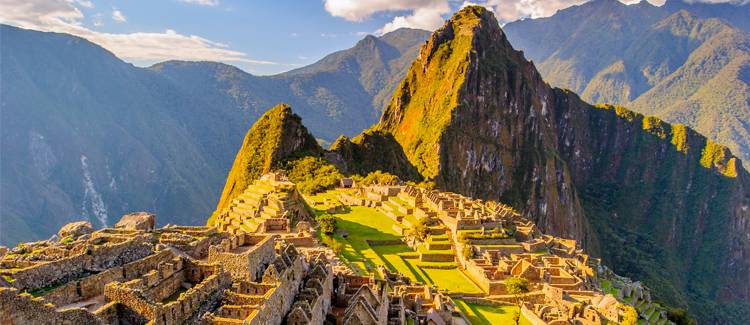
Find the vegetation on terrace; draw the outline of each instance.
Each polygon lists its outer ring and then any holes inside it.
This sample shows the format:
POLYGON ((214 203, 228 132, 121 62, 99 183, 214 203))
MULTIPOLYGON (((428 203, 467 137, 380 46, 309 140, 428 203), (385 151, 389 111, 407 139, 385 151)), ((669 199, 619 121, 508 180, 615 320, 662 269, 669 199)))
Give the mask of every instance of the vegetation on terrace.
MULTIPOLYGON (((378 265, 383 265, 391 271, 399 272, 417 282, 436 285, 443 291, 473 294, 482 292, 453 262, 425 262, 419 261, 419 254, 404 244, 370 245, 371 242, 387 243, 391 241, 400 242, 402 236, 392 228, 397 222, 373 208, 357 206, 350 206, 345 213, 335 214, 337 229, 331 236, 322 236, 323 243, 335 250, 338 250, 338 256, 358 274, 373 274, 379 277, 384 276, 377 271, 378 265)), ((332 199, 334 193, 343 190, 333 190, 312 196, 313 201, 325 198, 332 199)), ((317 211, 321 215, 325 215, 323 211, 317 211)), ((436 251, 441 253, 445 251, 436 251)))

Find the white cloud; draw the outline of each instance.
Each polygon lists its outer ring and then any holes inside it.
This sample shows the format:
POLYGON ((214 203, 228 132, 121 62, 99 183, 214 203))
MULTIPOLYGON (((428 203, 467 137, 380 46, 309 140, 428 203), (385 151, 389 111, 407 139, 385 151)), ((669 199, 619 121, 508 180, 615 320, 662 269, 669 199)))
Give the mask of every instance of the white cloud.
POLYGON ((325 9, 332 15, 336 17, 340 17, 350 21, 361 21, 377 13, 386 12, 408 13, 394 17, 391 22, 386 24, 375 33, 382 34, 403 27, 433 30, 444 23, 443 15, 449 14, 451 10, 448 0, 325 0, 325 9))
POLYGON ((74 2, 82 7, 89 8, 94 8, 94 4, 91 1, 87 0, 74 0, 74 2))
MULTIPOLYGON (((133 61, 158 61, 174 59, 185 60, 203 60, 268 65, 277 63, 249 58, 245 53, 229 49, 227 45, 194 35, 187 35, 168 29, 162 32, 114 33, 98 32, 83 26, 84 15, 76 6, 77 2, 69 0, 0 0, 0 23, 8 24, 30 29, 67 33, 85 38, 109 50, 122 59, 133 61)), ((96 24, 96 14, 92 21, 96 24)))
POLYGON ((112 19, 117 22, 120 23, 128 22, 127 21, 127 19, 121 11, 117 9, 113 9, 112 14, 112 19))
MULTIPOLYGON (((361 21, 378 13, 393 12, 399 14, 375 33, 382 34, 403 27, 433 30, 442 25, 445 17, 455 9, 460 0, 324 0, 324 8, 333 16, 343 18, 350 21, 361 21)), ((500 22, 505 23, 523 18, 535 18, 551 16, 559 10, 586 2, 590 0, 465 0, 460 7, 464 7, 468 5, 482 5, 494 12, 500 22)), ((717 3, 721 2, 750 3, 750 0, 685 0, 689 2, 704 2, 717 3)), ((647 0, 655 5, 662 5, 667 0, 647 0)), ((624 3, 633 4, 642 0, 619 0, 624 3)))
POLYGON ((219 0, 179 0, 182 2, 186 3, 199 5, 204 6, 215 6, 219 5, 219 0))

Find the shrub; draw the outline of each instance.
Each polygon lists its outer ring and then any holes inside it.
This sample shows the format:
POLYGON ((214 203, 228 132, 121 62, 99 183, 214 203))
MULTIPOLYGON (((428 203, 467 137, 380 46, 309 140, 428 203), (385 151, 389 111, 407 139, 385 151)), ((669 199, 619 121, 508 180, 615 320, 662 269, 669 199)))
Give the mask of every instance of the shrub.
POLYGON ((323 158, 314 156, 306 156, 294 160, 288 161, 284 164, 284 168, 288 174, 289 180, 295 183, 300 191, 306 194, 315 194, 337 186, 343 176, 336 167, 323 158))
POLYGON ((637 324, 638 314, 634 307, 628 305, 624 305, 622 309, 623 309, 623 320, 620 325, 633 325, 637 324))
POLYGON ((360 184, 365 185, 375 185, 373 184, 382 185, 396 185, 400 183, 399 177, 383 171, 378 170, 373 172, 372 172, 360 180, 358 180, 360 184))
POLYGON ((426 224, 426 219, 423 218, 418 220, 416 226, 415 224, 412 228, 412 233, 413 235, 421 240, 425 240, 427 237, 429 233, 429 228, 426 224))
POLYGON ((472 259, 474 256, 474 251, 471 245, 464 245, 462 249, 462 254, 465 259, 472 259))
POLYGON ((64 238, 61 241, 61 243, 66 244, 71 243, 75 240, 70 236, 68 236, 64 238))
POLYGON ((678 325, 697 325, 696 321, 690 318, 685 310, 680 308, 670 308, 667 313, 667 318, 671 321, 678 325))
POLYGON ((324 245, 325 245, 332 249, 337 255, 342 253, 344 249, 344 245, 341 243, 337 241, 332 237, 327 235, 323 235, 321 238, 324 245))
POLYGON ((336 228, 336 218, 333 216, 329 214, 325 214, 318 217, 317 220, 320 226, 320 231, 324 234, 331 234, 335 232, 336 228))
POLYGON ((529 282, 526 278, 518 277, 510 277, 505 280, 504 283, 506 290, 509 294, 518 295, 529 292, 529 282))

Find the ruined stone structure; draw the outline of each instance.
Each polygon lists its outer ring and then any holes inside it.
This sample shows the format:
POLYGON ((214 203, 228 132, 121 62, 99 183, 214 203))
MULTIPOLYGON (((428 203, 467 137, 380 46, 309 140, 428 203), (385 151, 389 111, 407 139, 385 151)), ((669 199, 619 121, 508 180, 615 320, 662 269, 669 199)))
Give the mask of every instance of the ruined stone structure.
POLYGON ((295 223, 302 220, 310 220, 312 216, 306 207, 303 200, 294 183, 288 181, 284 173, 267 173, 253 183, 241 194, 231 201, 225 209, 214 218, 209 221, 210 225, 214 225, 221 231, 236 234, 240 232, 255 233, 283 233, 290 232, 295 223))
MULTIPOLYGON (((155 228, 155 216, 148 213, 126 214, 116 227, 93 231, 88 223, 80 222, 64 226, 54 240, 20 244, 16 248, 0 250, 0 324, 186 324, 380 324, 384 325, 423 324, 465 324, 466 319, 449 296, 430 285, 419 284, 380 265, 381 278, 357 275, 329 248, 320 246, 314 236, 315 226, 301 195, 282 173, 269 173, 252 185, 207 227, 173 226, 155 228)), ((341 188, 337 199, 310 205, 335 207, 333 213, 355 204, 373 207, 395 221, 393 230, 403 235, 402 239, 368 240, 369 245, 405 244, 413 248, 422 262, 452 262, 485 292, 463 298, 489 304, 516 304, 519 296, 506 293, 505 281, 510 278, 527 279, 529 292, 523 294, 522 315, 533 324, 601 324, 623 320, 624 301, 633 306, 643 318, 654 324, 669 324, 663 308, 651 302, 649 290, 639 282, 617 276, 578 248, 576 241, 541 234, 535 224, 505 205, 411 186, 380 186, 341 188), (427 234, 418 238, 410 228, 425 226, 427 234)))

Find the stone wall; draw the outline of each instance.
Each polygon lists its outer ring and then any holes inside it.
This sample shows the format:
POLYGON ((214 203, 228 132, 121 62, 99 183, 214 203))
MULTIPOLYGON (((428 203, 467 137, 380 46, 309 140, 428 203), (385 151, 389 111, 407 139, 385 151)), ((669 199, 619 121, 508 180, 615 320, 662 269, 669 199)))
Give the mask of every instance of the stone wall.
POLYGON ((59 311, 55 310, 54 306, 48 303, 43 298, 34 298, 30 295, 25 294, 19 295, 16 289, 0 287, 0 324, 7 325, 26 325, 49 324, 97 325, 106 323, 101 318, 81 308, 68 309, 63 311, 59 311))
POLYGON ((247 325, 281 324, 283 318, 289 311, 294 301, 294 298, 300 286, 300 284, 305 273, 305 264, 302 256, 297 256, 289 267, 280 275, 277 283, 278 285, 266 301, 252 320, 247 323, 247 325))
POLYGON ((265 266, 273 260, 275 256, 274 248, 275 246, 274 236, 251 236, 246 234, 240 235, 235 239, 222 241, 220 245, 213 246, 209 248, 208 261, 211 263, 219 264, 232 275, 233 279, 237 281, 257 281, 259 274, 264 271, 265 266), (245 245, 254 245, 243 251, 236 250, 245 245))
POLYGON ((84 267, 87 263, 89 256, 85 255, 78 255, 54 261, 45 262, 17 271, 12 276, 14 280, 11 284, 16 288, 20 290, 35 290, 43 288, 54 283, 68 280, 80 276, 84 271, 84 267))

